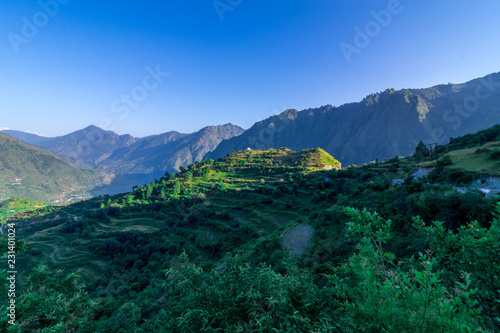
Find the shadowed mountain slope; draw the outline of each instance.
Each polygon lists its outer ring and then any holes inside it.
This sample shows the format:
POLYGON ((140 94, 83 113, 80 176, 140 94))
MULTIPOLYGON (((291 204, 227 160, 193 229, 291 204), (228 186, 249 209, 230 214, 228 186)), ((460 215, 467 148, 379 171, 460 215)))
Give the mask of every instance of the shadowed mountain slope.
POLYGON ((500 118, 500 73, 495 73, 482 78, 473 80, 463 84, 455 84, 441 85, 425 89, 405 89, 397 91, 388 89, 381 93, 371 94, 358 103, 351 103, 336 107, 329 105, 318 108, 299 111, 292 109, 256 123, 242 135, 222 142, 215 151, 207 156, 216 159, 224 156, 233 151, 250 147, 254 149, 285 147, 298 150, 314 147, 321 147, 339 159, 344 165, 365 163, 377 159, 381 160, 398 155, 410 155, 419 141, 442 144, 448 142, 450 138, 478 131, 497 124, 500 118))

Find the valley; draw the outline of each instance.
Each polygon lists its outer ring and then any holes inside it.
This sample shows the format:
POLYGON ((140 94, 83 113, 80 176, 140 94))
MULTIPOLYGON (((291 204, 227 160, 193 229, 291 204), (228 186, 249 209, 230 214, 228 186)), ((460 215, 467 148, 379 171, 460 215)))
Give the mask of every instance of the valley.
MULTIPOLYGON (((388 89, 382 92, 371 94, 358 103, 350 103, 335 107, 330 105, 298 111, 291 109, 256 123, 248 130, 231 124, 205 127, 195 133, 185 134, 174 131, 138 138, 128 134, 121 135, 92 126, 60 137, 49 138, 18 131, 8 130, 4 131, 27 143, 48 151, 85 172, 93 170, 105 175, 105 179, 81 190, 71 188, 72 196, 66 191, 61 189, 62 194, 57 202, 75 201, 94 196, 127 192, 135 185, 142 185, 161 178, 166 172, 173 173, 190 164, 208 158, 216 160, 238 150, 287 147, 294 150, 301 150, 313 147, 320 147, 340 160, 346 166, 386 160, 395 156, 409 156, 420 141, 428 143, 446 144, 451 138, 479 131, 496 124, 500 116, 500 92, 497 88, 500 81, 500 73, 495 73, 461 84, 440 85, 423 89, 388 89), (465 113, 456 111, 461 106, 465 109, 465 101, 478 98, 474 112, 465 113), (467 123, 461 120, 462 115, 467 117, 467 123), (481 99, 476 97, 479 91, 481 99)), ((478 161, 476 166, 471 166, 466 170, 487 172, 497 175, 493 162, 486 159, 471 159, 478 161)), ((14 177, 8 186, 13 195, 24 196, 17 190, 14 177)), ((454 152, 455 159, 461 159, 458 152, 454 152)))
MULTIPOLYGON (((453 139, 449 145, 438 146, 439 161, 431 161, 429 153, 417 149, 412 156, 337 170, 333 168, 341 163, 319 147, 296 152, 286 148, 236 151, 219 160, 204 159, 127 193, 110 196, 106 195, 74 204, 18 214, 9 220, 17 223, 23 250, 19 255, 21 277, 20 285, 32 293, 21 296, 20 309, 28 312, 29 298, 45 296, 44 285, 52 285, 65 302, 59 305, 47 303, 48 308, 57 307, 64 311, 66 305, 79 301, 78 309, 91 319, 83 326, 67 315, 56 315, 47 321, 20 321, 23 330, 36 330, 63 322, 65 327, 84 332, 106 327, 111 331, 119 330, 121 313, 142 308, 128 328, 167 331, 180 327, 204 330, 218 326, 254 328, 280 324, 280 320, 261 323, 251 321, 253 310, 265 317, 278 311, 285 322, 294 312, 299 310, 302 329, 337 327, 334 322, 320 320, 321 316, 337 316, 339 326, 352 322, 353 310, 341 306, 344 298, 361 306, 370 291, 373 297, 391 297, 400 314, 392 313, 395 327, 421 327, 421 321, 408 321, 406 308, 416 310, 410 299, 380 291, 375 286, 387 279, 414 278, 411 269, 419 269, 419 260, 423 260, 422 271, 441 280, 428 287, 437 295, 454 286, 454 272, 461 269, 458 261, 450 268, 445 260, 455 260, 444 244, 461 244, 468 249, 483 238, 466 238, 470 222, 487 240, 480 252, 470 252, 471 260, 489 260, 480 253, 498 250, 498 219, 494 209, 499 198, 475 191, 461 192, 454 190, 454 186, 464 186, 485 178, 486 174, 461 169, 453 157, 467 150, 495 149, 500 139, 499 125, 484 131, 453 139), (369 260, 374 276, 355 270, 356 260, 369 260), (429 255, 429 246, 433 252, 433 263, 443 270, 425 270, 424 252, 429 255), (366 283, 366 291, 341 280, 352 274, 366 283), (420 166, 431 166, 435 169, 419 180, 410 177, 420 166), (389 265, 393 275, 387 276, 381 265, 389 265), (46 272, 60 270, 54 281, 46 272), (289 303, 273 304, 277 295, 289 303), (367 242, 363 232, 375 228, 367 242), (277 285, 288 292, 284 295, 272 287, 277 285), (222 288, 221 282, 233 288, 234 293, 222 288), (452 230, 457 236, 445 236, 444 230, 452 230), (194 309, 200 314, 195 317, 187 316, 194 309), (215 292, 224 293, 223 297, 208 296, 215 292), (260 298, 256 309, 251 297, 260 298), (59 281, 75 281, 64 287, 59 281), (393 179, 403 179, 403 183, 394 183, 393 179), (240 299, 237 293, 245 293, 245 298, 240 299), (383 262, 377 252, 383 250, 383 262), (306 318, 314 318, 315 327, 306 318), (301 294, 301 290, 308 290, 308 296, 301 294), (308 300, 307 306, 298 299, 308 300), (453 156, 450 164, 446 155, 453 156), (232 310, 232 304, 241 304, 232 310)), ((454 310, 457 315, 452 320, 439 323, 428 317, 425 326, 454 327, 458 324, 493 329, 497 322, 484 317, 483 311, 498 311, 491 289, 482 276, 486 267, 481 263, 477 268, 466 266, 473 278, 457 297, 467 297, 473 289, 484 306, 471 302, 454 310)), ((356 325, 387 325, 386 320, 364 314, 356 320, 356 325)), ((433 311, 450 311, 435 299, 428 298, 433 311)), ((487 276, 498 276, 498 266, 487 267, 487 276)), ((416 294, 419 286, 407 281, 404 287, 416 294)), ((470 158, 483 158, 472 151, 470 158)), ((386 311, 397 310, 390 305, 386 311)))
POLYGON ((0 265, 0 332, 11 333, 407 333, 500 333, 500 90, 499 1, 286 1, 87 1, 41 0, 37 1, 0 1, 3 41, 0 66, 0 265))

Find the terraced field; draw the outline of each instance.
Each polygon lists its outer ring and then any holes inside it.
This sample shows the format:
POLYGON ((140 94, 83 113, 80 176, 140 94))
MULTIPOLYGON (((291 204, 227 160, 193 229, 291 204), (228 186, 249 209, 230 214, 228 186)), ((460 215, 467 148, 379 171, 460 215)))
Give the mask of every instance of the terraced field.
MULTIPOLYGON (((107 261, 101 258, 90 250, 92 244, 99 242, 105 242, 107 239, 106 234, 117 232, 123 232, 136 230, 146 233, 153 233, 160 230, 161 221, 145 218, 125 219, 111 218, 109 223, 101 222, 97 222, 93 227, 91 232, 85 235, 66 233, 62 232, 62 223, 58 225, 38 232, 25 239, 26 245, 32 252, 37 253, 36 257, 21 255, 22 264, 20 267, 27 270, 37 265, 41 264, 50 268, 59 269, 77 270, 86 278, 92 280, 97 279, 102 271, 106 270, 107 261)), ((59 214, 53 219, 54 221, 61 220, 59 214)))

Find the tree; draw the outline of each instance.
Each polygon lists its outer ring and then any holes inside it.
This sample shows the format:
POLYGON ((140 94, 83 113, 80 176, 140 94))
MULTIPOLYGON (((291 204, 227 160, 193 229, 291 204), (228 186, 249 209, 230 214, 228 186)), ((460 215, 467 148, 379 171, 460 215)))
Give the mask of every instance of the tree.
POLYGON ((204 270, 189 263, 187 256, 184 252, 178 259, 181 264, 179 270, 171 269, 167 272, 163 288, 169 295, 168 304, 164 306, 158 317, 146 330, 168 332, 208 332, 218 330, 230 332, 271 332, 288 331, 292 326, 296 332, 326 331, 334 321, 330 320, 329 311, 335 305, 335 300, 326 301, 320 297, 321 290, 314 282, 313 275, 292 265, 287 264, 290 274, 285 275, 275 272, 269 265, 253 268, 238 257, 225 256, 217 272, 204 270))
POLYGON ((421 141, 420 141, 416 148, 415 152, 413 156, 418 160, 421 160, 430 155, 430 153, 426 145, 421 141))
POLYGON ((395 255, 385 251, 384 247, 393 236, 391 231, 392 221, 383 219, 377 214, 345 207, 344 212, 348 215, 351 222, 347 223, 347 237, 361 237, 357 248, 357 252, 350 257, 346 263, 334 269, 335 273, 331 277, 331 284, 342 305, 340 309, 343 325, 351 325, 355 331, 422 332, 455 331, 471 331, 480 328, 479 305, 476 299, 477 289, 473 288, 470 274, 466 273, 455 275, 449 283, 443 281, 446 276, 444 270, 440 269, 440 261, 446 259, 429 251, 419 254, 419 259, 397 260, 395 255))
MULTIPOLYGON (((7 332, 74 332, 89 328, 89 319, 93 318, 97 303, 90 299, 85 291, 85 285, 81 277, 73 273, 65 275, 60 271, 51 272, 42 265, 33 269, 28 280, 29 284, 23 288, 23 292, 16 298, 16 326, 8 325, 7 306, 3 306, 0 310, 0 327, 2 331, 7 332)), ((5 277, 0 274, 1 279, 5 282, 5 277)))
POLYGON ((148 184, 146 191, 146 200, 149 200, 151 197, 153 192, 153 188, 151 184, 148 184))
POLYGON ((129 205, 130 204, 133 202, 133 196, 131 195, 127 195, 126 197, 126 201, 129 205))
POLYGON ((185 174, 185 178, 188 183, 190 183, 192 180, 193 175, 191 171, 187 171, 185 174))
POLYGON ((179 195, 181 187, 180 183, 179 181, 175 181, 173 187, 174 195, 179 195))
POLYGON ((496 151, 492 151, 489 155, 490 159, 499 160, 500 158, 500 150, 494 150, 496 151))

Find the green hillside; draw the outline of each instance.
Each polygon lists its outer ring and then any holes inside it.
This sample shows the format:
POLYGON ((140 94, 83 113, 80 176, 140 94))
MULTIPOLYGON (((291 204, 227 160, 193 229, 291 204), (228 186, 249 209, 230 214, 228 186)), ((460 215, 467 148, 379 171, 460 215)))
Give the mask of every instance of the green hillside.
POLYGON ((89 192, 92 188, 101 184, 105 181, 104 175, 92 170, 81 170, 65 162, 51 153, 29 145, 4 133, 0 133, 0 201, 13 197, 19 197, 43 201, 50 203, 63 203, 73 200, 79 200, 90 197, 89 192))
MULTIPOLYGON (((438 153, 441 161, 445 160, 444 167, 451 170, 458 170, 471 172, 479 175, 500 176, 500 124, 493 127, 475 134, 467 135, 456 139, 452 138, 449 145, 438 148, 438 153)), ((429 160, 418 165, 426 168, 432 166, 437 163, 429 160)))
MULTIPOLYGON (((492 332, 499 323, 500 307, 497 301, 499 266, 492 264, 500 250, 499 213, 498 198, 474 191, 459 193, 452 188, 464 180, 452 177, 453 172, 439 170, 422 179, 414 180, 409 177, 428 157, 394 158, 387 161, 339 170, 324 168, 340 162, 319 148, 296 152, 282 148, 277 149, 236 151, 220 160, 202 160, 127 194, 101 197, 50 210, 21 213, 9 220, 16 223, 23 250, 17 254, 19 287, 18 311, 25 316, 18 321, 20 331, 133 332, 252 332, 419 331, 430 332, 474 330, 492 332)), ((5 325, 8 317, 1 315, 0 324, 5 325)), ((474 174, 461 171, 466 176, 473 180, 474 174)))
POLYGON ((17 198, 13 198, 0 202, 0 222, 7 218, 9 218, 15 215, 20 212, 24 212, 34 210, 45 207, 46 205, 44 202, 27 199, 17 198))

